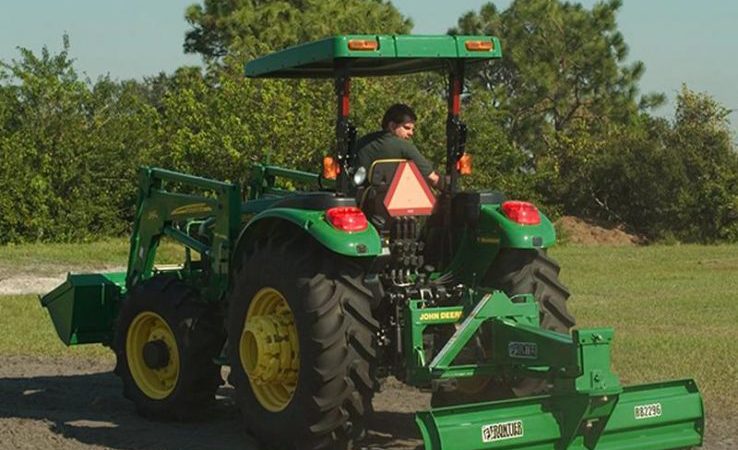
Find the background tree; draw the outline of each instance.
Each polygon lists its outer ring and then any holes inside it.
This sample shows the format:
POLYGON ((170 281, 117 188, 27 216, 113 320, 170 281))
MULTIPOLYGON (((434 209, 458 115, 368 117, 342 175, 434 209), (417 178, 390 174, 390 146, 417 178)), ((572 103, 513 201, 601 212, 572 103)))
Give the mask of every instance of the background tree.
MULTIPOLYGON (((193 26, 186 44, 210 63, 206 68, 186 67, 139 81, 83 80, 76 73, 66 37, 60 53, 20 51, 20 59, 0 63, 0 224, 0 242, 89 239, 124 234, 131 223, 136 191, 136 173, 140 165, 154 165, 212 178, 245 183, 252 163, 258 161, 318 172, 322 156, 332 151, 335 115, 333 86, 331 80, 256 80, 243 78, 243 62, 260 53, 342 32, 407 32, 412 25, 389 2, 376 0, 282 1, 208 0, 187 10, 193 26)), ((460 18, 456 32, 497 34, 502 38, 504 59, 472 72, 471 88, 463 97, 462 117, 470 127, 467 149, 474 155, 475 173, 464 180, 465 189, 504 190, 509 196, 536 201, 548 214, 567 214, 619 224, 652 240, 707 242, 738 239, 738 159, 725 108, 708 95, 682 88, 673 121, 652 117, 646 107, 657 103, 663 96, 639 97, 637 84, 644 65, 623 63, 627 50, 614 22, 620 1, 600 2, 590 9, 556 0, 517 0, 500 13, 491 3, 460 18)), ((440 168, 445 156, 444 132, 446 79, 439 73, 355 80, 352 86, 352 118, 361 134, 377 130, 384 111, 393 102, 412 104, 420 116, 414 143, 440 168)))
MULTIPOLYGON (((172 144, 184 147, 196 139, 198 147, 206 148, 205 144, 226 145, 215 133, 232 137, 229 142, 241 144, 233 146, 227 161, 239 160, 238 168, 243 170, 247 162, 269 158, 272 163, 305 169, 318 168, 323 155, 328 153, 333 142, 332 133, 335 116, 333 109, 333 87, 331 81, 299 80, 249 80, 243 78, 243 64, 254 57, 300 43, 343 33, 408 33, 413 24, 386 0, 319 1, 313 0, 269 1, 237 0, 207 0, 202 4, 194 4, 187 9, 186 17, 192 28, 186 35, 184 47, 186 52, 200 53, 208 64, 207 72, 204 76, 200 100, 210 105, 197 117, 191 117, 192 110, 186 110, 182 119, 191 119, 188 124, 213 124, 221 120, 236 126, 232 129, 249 138, 232 136, 231 132, 213 128, 212 140, 202 134, 192 135, 188 127, 178 128, 179 134, 172 144), (230 97, 221 96, 227 90, 230 97)), ((354 84, 355 100, 364 88, 369 89, 379 105, 389 104, 393 88, 390 82, 364 83, 360 81, 354 84)), ((357 101, 353 107, 361 132, 367 131, 362 120, 365 105, 357 101)), ((168 100, 170 109, 175 106, 171 103, 188 101, 179 96, 168 100)), ((398 91, 414 94, 418 91, 412 86, 398 91)), ((182 150, 175 150, 174 155, 182 154, 182 150)), ((209 126, 198 126, 199 131, 209 126)))
POLYGON ((26 49, 19 49, 22 58, 8 63, 0 63, 0 170, 3 192, 0 196, 0 242, 28 240, 76 240, 92 235, 120 233, 127 228, 135 198, 135 186, 131 185, 142 156, 152 145, 151 127, 157 120, 154 110, 138 94, 138 90, 130 82, 116 83, 104 77, 94 84, 80 80, 68 55, 69 42, 65 35, 63 50, 54 56, 45 47, 38 56, 26 49))
POLYGON ((539 167, 537 191, 543 194, 546 203, 566 214, 625 225, 629 229, 652 240, 659 240, 706 243, 736 238, 738 227, 738 155, 732 142, 733 136, 726 119, 729 112, 708 95, 693 92, 685 86, 678 96, 675 118, 673 122, 641 114, 635 122, 627 124, 610 124, 605 132, 594 135, 583 129, 556 136, 552 150, 539 167))
POLYGON ((616 16, 622 0, 610 0, 596 3, 590 11, 580 4, 548 0, 516 0, 502 13, 491 3, 485 4, 478 12, 470 12, 461 17, 450 33, 473 34, 488 34, 502 37, 503 59, 483 66, 475 75, 476 84, 491 91, 493 95, 488 107, 497 110, 495 117, 501 120, 514 144, 530 154, 534 167, 537 157, 547 151, 554 135, 582 126, 598 128, 610 122, 625 123, 633 119, 639 108, 660 104, 664 98, 661 94, 638 98, 638 82, 645 69, 642 62, 624 65, 628 50, 622 35, 617 29, 616 16))
POLYGON ((218 62, 228 55, 240 63, 266 53, 300 43, 337 34, 399 34, 408 33, 412 27, 412 22, 401 14, 390 2, 383 0, 282 0, 275 1, 258 0, 205 0, 202 5, 198 3, 187 8, 185 17, 193 28, 185 34, 184 52, 201 54, 207 63, 218 62))
POLYGON ((735 240, 738 236, 738 155, 735 148, 734 139, 728 120, 731 111, 719 104, 714 98, 707 94, 694 92, 684 84, 677 100, 673 131, 668 142, 669 148, 676 152, 682 163, 687 182, 681 186, 680 197, 685 199, 676 232, 678 238, 685 241, 710 242, 723 239, 735 240))

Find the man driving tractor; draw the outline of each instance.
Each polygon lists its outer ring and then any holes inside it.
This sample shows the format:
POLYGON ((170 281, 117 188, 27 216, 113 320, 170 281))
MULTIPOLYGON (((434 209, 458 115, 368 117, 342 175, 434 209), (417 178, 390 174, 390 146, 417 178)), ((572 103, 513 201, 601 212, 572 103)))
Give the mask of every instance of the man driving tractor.
POLYGON ((364 136, 357 143, 357 158, 358 166, 363 167, 369 170, 374 161, 385 159, 405 159, 412 160, 426 179, 434 186, 438 186, 440 178, 437 172, 433 170, 432 164, 422 155, 410 140, 414 133, 417 117, 412 108, 404 104, 397 103, 389 107, 383 117, 381 125, 382 129, 364 136))

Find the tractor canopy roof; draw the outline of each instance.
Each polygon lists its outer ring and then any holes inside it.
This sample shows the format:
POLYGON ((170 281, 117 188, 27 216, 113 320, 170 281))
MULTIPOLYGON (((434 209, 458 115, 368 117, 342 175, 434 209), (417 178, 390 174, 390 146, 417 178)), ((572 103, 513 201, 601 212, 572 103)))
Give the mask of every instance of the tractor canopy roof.
POLYGON ((427 35, 340 35, 291 47, 251 61, 245 65, 245 73, 247 77, 258 78, 334 78, 342 73, 352 77, 359 76, 377 76, 406 74, 447 68, 448 60, 462 60, 466 62, 475 62, 502 57, 499 41, 496 37, 480 35, 475 36, 427 35))

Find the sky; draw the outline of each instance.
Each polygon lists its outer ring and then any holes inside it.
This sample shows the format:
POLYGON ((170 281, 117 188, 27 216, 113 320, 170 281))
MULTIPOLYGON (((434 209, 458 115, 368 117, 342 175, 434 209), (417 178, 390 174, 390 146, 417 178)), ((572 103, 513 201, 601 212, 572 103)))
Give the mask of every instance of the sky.
MULTIPOLYGON (((184 34, 189 27, 184 18, 185 8, 197 0, 4 0, 0 14, 0 60, 8 61, 19 56, 17 46, 38 52, 45 45, 54 53, 62 49, 62 35, 68 33, 71 45, 70 54, 76 60, 75 68, 93 79, 105 73, 118 80, 155 75, 162 71, 170 73, 179 66, 200 64, 199 56, 184 54, 182 48, 184 34)), ((655 113, 669 117, 673 114, 673 101, 682 84, 686 83, 691 89, 711 94, 727 108, 738 110, 738 59, 735 55, 738 44, 738 0, 705 0, 701 2, 682 0, 624 0, 618 16, 618 26, 630 48, 629 61, 639 60, 645 62, 646 72, 640 82, 641 92, 663 92, 670 101, 655 113)), ((393 0, 393 4, 405 15, 411 17, 415 25, 413 32, 421 34, 445 33, 465 11, 478 10, 484 0, 393 0)), ((495 1, 500 10, 510 5, 510 0, 495 1)), ((738 112, 731 115, 734 129, 738 128, 738 112)), ((581 0, 584 6, 591 7, 595 0, 581 0)), ((504 36, 501 37, 504 53, 504 36)))

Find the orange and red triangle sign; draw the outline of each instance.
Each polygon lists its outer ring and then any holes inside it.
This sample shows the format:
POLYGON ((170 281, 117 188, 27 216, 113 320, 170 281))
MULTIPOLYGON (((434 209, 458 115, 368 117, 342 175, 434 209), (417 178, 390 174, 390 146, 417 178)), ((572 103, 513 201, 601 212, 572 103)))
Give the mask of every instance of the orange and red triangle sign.
POLYGON ((411 161, 405 161, 398 164, 395 174, 384 201, 384 205, 391 217, 414 215, 431 215, 435 202, 435 198, 416 165, 411 161))

